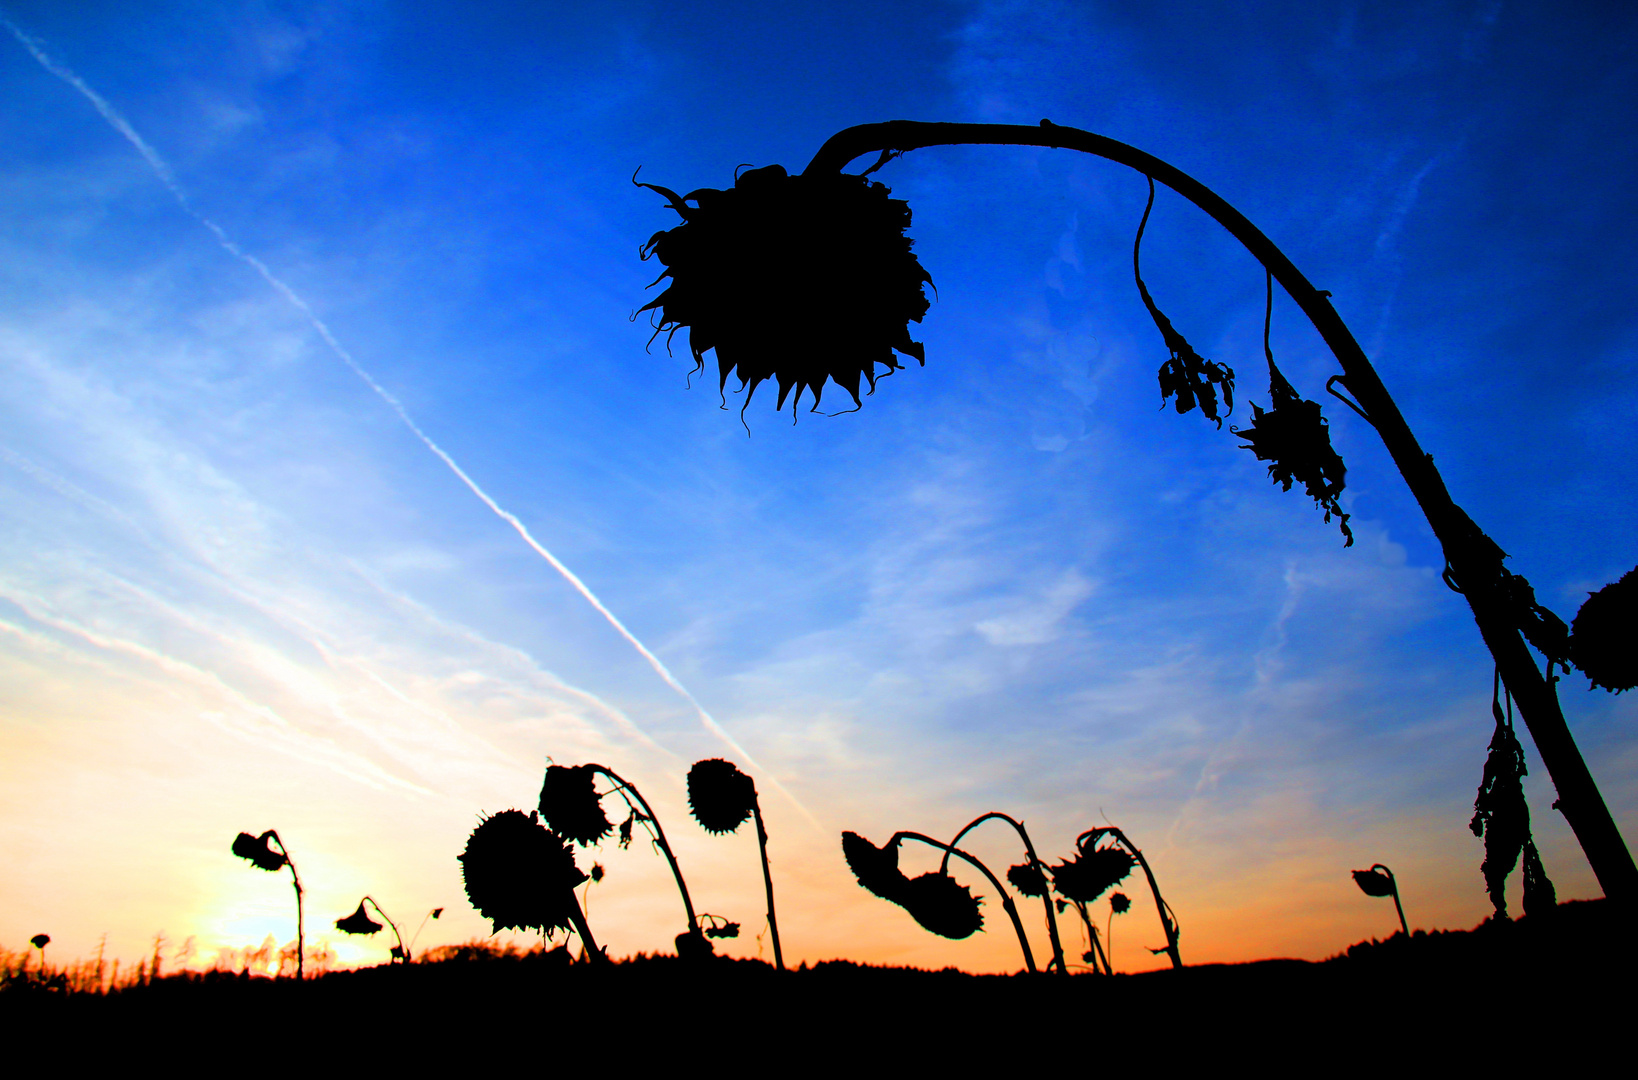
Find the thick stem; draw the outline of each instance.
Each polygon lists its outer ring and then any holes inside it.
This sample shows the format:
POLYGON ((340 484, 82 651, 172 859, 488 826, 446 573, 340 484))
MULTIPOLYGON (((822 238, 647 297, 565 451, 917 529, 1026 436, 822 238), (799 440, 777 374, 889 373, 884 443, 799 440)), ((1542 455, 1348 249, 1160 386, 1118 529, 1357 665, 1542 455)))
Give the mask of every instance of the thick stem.
MULTIPOLYGON (((964 826, 951 842, 952 847, 956 846, 967 833, 988 820, 995 819, 1005 821, 1013 827, 1023 842, 1030 865, 1041 874, 1044 882, 1046 874, 1045 868, 1037 856, 1031 840, 1023 823, 1002 812, 988 812, 964 826)), ((1060 974, 1067 974, 1067 968, 1060 940, 1050 887, 1042 895, 1048 933, 1053 952, 1053 965, 1060 974)), ((947 868, 949 856, 947 851, 941 863, 941 871, 947 868)))
POLYGON ((592 963, 611 963, 598 947, 593 937, 588 923, 577 900, 573 889, 569 888, 570 919, 581 939, 588 957, 592 963))
POLYGON ((1606 895, 1624 905, 1638 903, 1638 869, 1566 724, 1549 673, 1544 677, 1522 638, 1501 560, 1504 554, 1453 501, 1430 455, 1424 453, 1364 352, 1330 302, 1261 231, 1215 192, 1163 160, 1116 140, 1043 121, 1041 126, 894 121, 851 127, 831 137, 810 162, 806 172, 838 171, 856 157, 878 151, 902 152, 928 146, 963 144, 1027 145, 1077 150, 1123 164, 1164 184, 1208 214, 1240 242, 1282 286, 1315 327, 1344 370, 1341 380, 1379 435, 1442 546, 1450 577, 1460 586, 1486 644, 1517 704, 1559 796, 1554 805, 1564 813, 1606 895))
POLYGON ((913 839, 943 851, 948 855, 954 855, 961 858, 982 872, 991 882, 1002 902, 1002 906, 1011 919, 1022 950, 1028 971, 1033 975, 1038 972, 1029 943, 1014 903, 1000 882, 987 866, 970 854, 956 847, 915 832, 902 831, 894 834, 886 846, 891 849, 904 839, 913 839))
MULTIPOLYGON (((700 932, 691 898, 674 854, 666 839, 662 828, 651 808, 635 787, 612 771, 602 765, 592 764, 591 768, 609 778, 625 798, 635 800, 640 805, 646 827, 651 828, 654 840, 666 858, 672 871, 684 905, 690 934, 699 936, 700 932)), ((578 902, 574 910, 579 911, 578 902)))
POLYGON ((1408 940, 1410 935, 1397 886, 1396 879, 1390 869, 1382 864, 1374 864, 1370 869, 1375 870, 1381 869, 1389 879, 1392 893, 1402 930, 1408 940))
POLYGON ((304 979, 304 936, 303 889, 293 859, 275 830, 269 830, 270 839, 277 844, 291 872, 296 895, 298 919, 298 968, 297 977, 299 982, 304 979))
POLYGON ((767 843, 768 837, 765 829, 758 799, 753 796, 753 807, 765 886, 767 905, 767 912, 777 969, 781 971, 785 970, 775 910, 773 889, 767 851, 767 843))

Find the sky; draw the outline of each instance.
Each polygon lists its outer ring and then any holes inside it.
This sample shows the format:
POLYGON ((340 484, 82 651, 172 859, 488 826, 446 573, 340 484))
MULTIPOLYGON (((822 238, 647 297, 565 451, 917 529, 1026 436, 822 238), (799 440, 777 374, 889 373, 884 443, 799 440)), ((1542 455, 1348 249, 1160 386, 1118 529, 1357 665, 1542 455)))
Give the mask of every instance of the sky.
MULTIPOLYGON (((457 857, 482 814, 534 806, 545 764, 601 763, 636 783, 671 838, 697 906, 746 927, 724 953, 770 958, 753 832, 711 837, 688 817, 684 776, 695 759, 729 757, 762 792, 785 957, 1015 971, 1021 954, 990 887, 957 870, 985 899, 985 931, 961 942, 935 937, 852 881, 839 833, 942 835, 991 809, 1022 819, 1048 862, 1068 856, 1082 830, 1114 823, 1143 848, 1180 923, 1186 963, 1325 956, 1398 927, 1391 906, 1356 889, 1349 870, 1390 865, 1413 927, 1468 929, 1490 913, 1469 821, 1490 735, 1492 665, 1424 521, 1371 428, 1322 391, 1338 365, 1287 297, 1276 294, 1270 342, 1286 377, 1324 408, 1347 471, 1353 547, 1300 492, 1282 492, 1228 430, 1264 405, 1262 269, 1206 216, 1163 189, 1144 237, 1144 277, 1157 302, 1199 351, 1240 373, 1229 426, 1162 408, 1155 375, 1167 352, 1133 287, 1129 246, 1147 195, 1142 176, 1084 154, 1007 146, 920 149, 874 174, 912 207, 915 250, 938 292, 916 335, 927 351, 847 416, 777 413, 766 387, 743 415, 633 313, 656 294, 638 246, 679 219, 631 177, 681 190, 730 186, 739 165, 800 167, 836 130, 887 119, 1069 124, 1134 144, 1182 168, 1230 200, 1328 291, 1460 503, 1562 617, 1638 562, 1635 259, 1638 19, 1611 6, 1496 3, 838 3, 830 5, 3 1, 0 16, 0 665, 0 948, 49 932, 54 958, 144 955, 159 932, 172 965, 295 936, 289 883, 231 856, 234 834, 278 829, 304 878, 308 935, 347 964, 382 962, 389 940, 344 937, 330 926, 369 893, 409 932, 436 906, 417 949, 489 935, 464 894, 457 857)), ((608 870, 585 894, 590 925, 613 956, 668 950, 684 919, 663 861, 641 842, 578 853, 608 870)), ((1638 833, 1638 702, 1569 676, 1561 691, 1571 728, 1624 834, 1638 833)), ((1531 821, 1561 900, 1600 895, 1527 738, 1531 821)), ((1153 901, 1133 877, 1132 911, 1104 924, 1119 971, 1164 965, 1153 901)), ((986 825, 971 849, 998 871, 1023 857, 1016 837, 986 825)), ((1040 910, 1023 908, 1038 957, 1047 951, 1040 910)), ((818 317, 791 296, 790 336, 818 317)))

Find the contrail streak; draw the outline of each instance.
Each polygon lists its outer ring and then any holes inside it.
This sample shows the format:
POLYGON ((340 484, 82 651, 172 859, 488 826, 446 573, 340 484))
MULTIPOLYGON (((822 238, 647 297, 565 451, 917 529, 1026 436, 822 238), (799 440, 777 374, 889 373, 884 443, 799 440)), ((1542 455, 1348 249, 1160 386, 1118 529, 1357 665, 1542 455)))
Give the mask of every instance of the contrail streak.
POLYGON ((79 92, 120 135, 136 149, 181 207, 211 233, 225 251, 254 269, 268 284, 302 314, 332 352, 390 408, 408 428, 490 510, 514 529, 526 544, 556 570, 647 662, 659 677, 695 710, 705 728, 766 778, 817 826, 817 819, 746 752, 654 654, 611 612, 580 578, 531 535, 523 522, 496 502, 448 454, 421 429, 398 399, 379 384, 345 349, 308 303, 261 261, 238 246, 221 227, 194 208, 166 162, 108 102, 73 71, 53 59, 38 42, 1 14, 0 21, 43 67, 79 92))

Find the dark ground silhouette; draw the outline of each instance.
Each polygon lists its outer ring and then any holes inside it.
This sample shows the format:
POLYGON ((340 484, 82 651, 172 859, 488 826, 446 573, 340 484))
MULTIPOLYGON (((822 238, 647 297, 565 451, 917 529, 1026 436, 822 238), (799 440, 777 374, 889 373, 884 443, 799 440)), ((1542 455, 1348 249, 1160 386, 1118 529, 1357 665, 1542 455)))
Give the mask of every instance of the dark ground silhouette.
POLYGON ((398 1055, 474 1068, 503 1068, 515 1052, 545 1072, 569 1063, 618 1068, 669 1061, 677 1068, 738 1071, 801 1059, 843 1060, 869 1072, 898 1061, 958 1060, 971 1053, 1021 1055, 1016 1061, 1079 1061, 1087 1071, 1119 1061, 1193 1061, 1254 1068, 1307 1063, 1348 1071, 1390 1048, 1400 1068, 1554 1054, 1564 1067, 1623 1033, 1632 1006, 1633 933, 1606 900, 1565 903, 1553 911, 1463 931, 1423 933, 1361 943, 1326 961, 1279 960, 1205 965, 1133 975, 975 975, 829 962, 781 973, 761 961, 640 957, 609 965, 574 963, 566 950, 499 956, 476 949, 445 950, 445 960, 331 973, 304 983, 218 974, 167 978, 106 996, 53 994, 18 986, 0 994, 0 1034, 8 1046, 111 1047, 128 1056, 143 1045, 175 1042, 249 1063, 283 1054, 398 1055))

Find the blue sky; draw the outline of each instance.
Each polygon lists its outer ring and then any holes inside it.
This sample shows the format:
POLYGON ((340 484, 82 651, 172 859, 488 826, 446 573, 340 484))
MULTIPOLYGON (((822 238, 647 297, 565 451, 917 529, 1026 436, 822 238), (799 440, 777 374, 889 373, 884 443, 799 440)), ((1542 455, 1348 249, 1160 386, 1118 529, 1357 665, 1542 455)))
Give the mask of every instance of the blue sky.
MULTIPOLYGON (((835 130, 891 118, 1072 124, 1146 148, 1216 188, 1330 292, 1457 498, 1561 615, 1636 563, 1633 444, 1634 20, 1605 8, 1487 3, 1404 5, 835 4, 777 13, 763 5, 7 4, 3 7, 0 238, 0 844, 0 943, 47 931, 69 951, 140 950, 157 929, 210 950, 288 937, 287 891, 227 854, 234 832, 277 827, 297 853, 319 928, 371 891, 394 913, 448 906, 439 941, 486 930, 463 900, 455 857, 480 812, 531 805, 544 761, 600 761, 633 778, 659 807, 703 908, 760 925, 754 842, 706 837, 686 819, 681 778, 693 759, 727 754, 755 772, 768 804, 786 953, 1002 969, 1018 963, 993 899, 979 940, 944 943, 851 883, 838 833, 949 832, 990 808, 1025 818, 1044 852, 1108 818, 1146 848, 1184 925, 1186 960, 1325 955, 1391 927, 1392 914, 1355 891, 1346 871, 1381 860, 1399 873, 1413 923, 1470 927, 1488 911, 1468 819, 1488 740, 1490 665, 1463 603, 1440 583, 1438 548, 1372 431, 1320 391, 1337 366, 1287 298, 1276 295, 1271 341, 1283 371, 1325 409, 1347 473, 1355 547, 1208 421, 1157 408, 1163 346, 1130 281, 1130 246, 1146 187, 1122 167, 1062 151, 976 147, 918 150, 877 174, 913 207, 916 250, 939 290, 918 336, 929 362, 894 375, 852 416, 776 415, 766 390, 744 415, 631 318, 657 270, 637 246, 678 219, 630 177, 686 190, 729 185, 738 164, 801 166, 835 130), (407 427, 386 398, 571 571, 699 704, 695 706, 407 427)), ((1202 353, 1239 371, 1239 400, 1262 403, 1262 271, 1200 212, 1162 191, 1144 245, 1144 275, 1159 304, 1202 353)), ((681 927, 658 860, 635 850, 587 855, 611 867, 589 901, 593 926, 616 954, 663 948, 681 927)), ((1571 725, 1624 830, 1638 828, 1635 706, 1573 677, 1562 694, 1571 725)), ((1532 810, 1548 867, 1565 898, 1598 895, 1530 747, 1532 810)), ((1142 902, 1116 929, 1118 967, 1148 967, 1154 915, 1142 902)), ((334 942, 344 960, 375 959, 379 943, 334 942)), ((999 835, 977 842, 1000 866, 1018 857, 999 835)))

